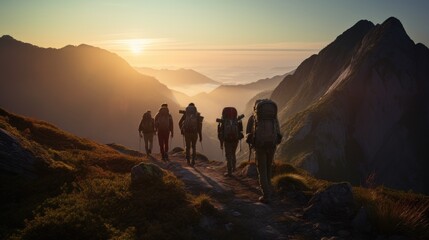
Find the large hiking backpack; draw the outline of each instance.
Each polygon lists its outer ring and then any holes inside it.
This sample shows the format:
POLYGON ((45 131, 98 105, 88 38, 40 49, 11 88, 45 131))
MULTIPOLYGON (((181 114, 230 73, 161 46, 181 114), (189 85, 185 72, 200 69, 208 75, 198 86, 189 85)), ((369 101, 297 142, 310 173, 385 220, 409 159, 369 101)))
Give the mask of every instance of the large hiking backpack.
POLYGON ((222 121, 220 129, 221 133, 219 134, 223 140, 224 141, 228 141, 228 142, 240 140, 240 135, 239 123, 237 117, 237 110, 233 107, 225 107, 222 112, 222 121))
POLYGON ((148 133, 153 132, 153 128, 154 128, 152 119, 150 114, 149 113, 145 113, 143 116, 141 128, 141 131, 143 131, 143 133, 148 133))
POLYGON ((254 116, 254 125, 253 131, 254 143, 255 147, 272 147, 276 145, 278 141, 278 136, 279 128, 278 130, 277 109, 277 105, 273 101, 268 99, 260 100, 255 107, 254 116))
POLYGON ((159 111, 157 121, 157 126, 159 132, 159 130, 164 131, 169 131, 170 129, 170 116, 168 108, 161 108, 159 111))
POLYGON ((187 106, 185 112, 185 119, 182 125, 182 131, 185 133, 196 133, 198 132, 198 128, 199 114, 195 106, 187 106))

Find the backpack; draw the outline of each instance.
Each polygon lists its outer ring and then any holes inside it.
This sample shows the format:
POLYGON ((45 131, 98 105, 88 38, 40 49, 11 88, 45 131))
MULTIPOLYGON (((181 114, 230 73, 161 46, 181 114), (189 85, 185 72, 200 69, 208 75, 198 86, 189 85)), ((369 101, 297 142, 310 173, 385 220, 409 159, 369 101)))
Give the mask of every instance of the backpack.
POLYGON ((237 118, 237 110, 233 107, 225 107, 222 112, 222 124, 220 128, 219 127, 220 132, 219 136, 221 137, 223 141, 229 141, 227 142, 238 141, 240 138, 240 133, 239 122, 237 118))
POLYGON ((168 108, 161 108, 159 111, 157 121, 157 126, 158 130, 165 131, 169 131, 170 129, 170 116, 168 108))
POLYGON ((144 133, 148 133, 153 132, 153 127, 154 129, 153 122, 151 116, 147 113, 146 112, 143 116, 141 127, 141 129, 143 132, 144 133))
POLYGON ((185 112, 185 119, 182 125, 182 129, 184 133, 197 133, 199 129, 198 123, 199 119, 199 114, 195 106, 187 106, 185 112))
POLYGON ((258 102, 255 108, 254 115, 253 135, 254 139, 254 147, 274 147, 278 142, 279 137, 278 132, 279 134, 277 115, 277 105, 273 101, 268 99, 265 99, 258 102))

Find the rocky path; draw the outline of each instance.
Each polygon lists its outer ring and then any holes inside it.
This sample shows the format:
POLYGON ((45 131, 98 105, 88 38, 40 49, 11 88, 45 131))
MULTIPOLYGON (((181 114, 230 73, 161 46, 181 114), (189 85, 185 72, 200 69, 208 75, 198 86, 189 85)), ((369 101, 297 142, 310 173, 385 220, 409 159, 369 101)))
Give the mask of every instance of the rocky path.
MULTIPOLYGON (((274 197, 273 201, 269 204, 263 204, 257 201, 260 194, 256 178, 246 177, 240 173, 240 169, 235 173, 233 177, 226 177, 222 174, 225 172, 225 162, 207 161, 197 161, 194 167, 188 166, 182 152, 171 154, 169 162, 164 162, 156 155, 150 158, 152 162, 161 167, 172 172, 185 183, 187 190, 195 194, 206 194, 211 197, 216 208, 231 221, 222 224, 226 231, 233 231, 234 228, 242 228, 247 234, 246 239, 348 239, 349 232, 341 230, 341 226, 333 227, 335 223, 323 223, 306 219, 303 216, 303 209, 308 202, 299 201, 292 199, 274 197), (342 234, 342 238, 338 236, 342 234)), ((200 226, 206 229, 210 229, 219 224, 214 217, 206 216, 201 220, 200 226)))

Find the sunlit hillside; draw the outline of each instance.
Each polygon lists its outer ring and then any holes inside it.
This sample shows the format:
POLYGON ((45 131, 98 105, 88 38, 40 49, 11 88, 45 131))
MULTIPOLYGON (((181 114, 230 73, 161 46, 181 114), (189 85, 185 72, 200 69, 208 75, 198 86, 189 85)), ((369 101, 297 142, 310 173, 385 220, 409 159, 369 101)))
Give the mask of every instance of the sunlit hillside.
POLYGON ((0 237, 4 240, 7 236, 22 239, 108 239, 112 238, 133 239, 149 239, 179 237, 183 239, 190 237, 188 229, 197 219, 197 214, 190 203, 192 197, 184 192, 182 183, 169 173, 162 177, 148 176, 142 185, 132 186, 130 179, 130 170, 133 165, 148 160, 144 157, 133 157, 121 154, 107 146, 65 132, 49 123, 12 114, 0 109, 0 135, 2 144, 0 148, 1 163, 0 168, 0 188, 2 193, 0 217, 0 237), (14 150, 7 148, 9 141, 13 141, 14 150), (22 158, 23 153, 27 158, 22 158))
POLYGON ((86 45, 74 46, 67 46, 61 49, 43 48, 18 41, 9 36, 2 36, 0 40, 0 106, 11 111, 49 121, 71 132, 106 143, 116 142, 138 149, 138 137, 137 130, 142 114, 149 109, 156 113, 162 103, 168 103, 173 116, 178 120, 178 107, 170 90, 155 79, 151 77, 141 75, 124 60, 115 54, 102 49, 86 45))

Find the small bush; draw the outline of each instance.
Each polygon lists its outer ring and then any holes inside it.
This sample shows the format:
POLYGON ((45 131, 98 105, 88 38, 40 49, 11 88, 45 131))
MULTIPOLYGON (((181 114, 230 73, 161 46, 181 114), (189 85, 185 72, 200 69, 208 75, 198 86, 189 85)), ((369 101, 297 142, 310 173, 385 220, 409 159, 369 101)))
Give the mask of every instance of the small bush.
POLYGON ((286 174, 282 174, 274 177, 272 180, 273 185, 279 193, 284 193, 292 191, 306 191, 310 189, 305 178, 297 174, 292 174, 288 173, 286 174))
POLYGON ((192 202, 196 209, 201 213, 207 215, 213 215, 216 213, 216 209, 211 202, 212 201, 210 197, 209 196, 205 194, 202 194, 194 198, 192 202))

